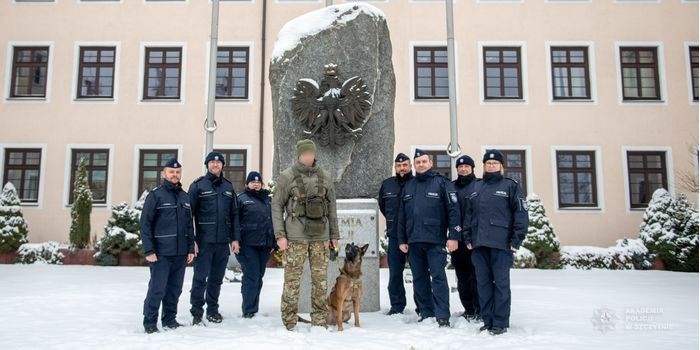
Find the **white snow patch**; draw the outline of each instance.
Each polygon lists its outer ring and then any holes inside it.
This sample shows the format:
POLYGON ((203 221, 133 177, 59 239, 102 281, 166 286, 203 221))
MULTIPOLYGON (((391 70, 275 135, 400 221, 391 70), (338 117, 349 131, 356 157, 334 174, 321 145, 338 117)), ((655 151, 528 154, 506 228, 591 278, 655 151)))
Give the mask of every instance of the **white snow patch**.
POLYGON ((297 46, 303 38, 316 34, 327 28, 337 25, 342 25, 356 18, 361 12, 371 16, 385 18, 384 12, 369 4, 361 2, 350 3, 330 6, 304 14, 291 20, 284 25, 280 31, 271 56, 273 62, 277 61, 283 56, 285 52, 290 50, 297 46))

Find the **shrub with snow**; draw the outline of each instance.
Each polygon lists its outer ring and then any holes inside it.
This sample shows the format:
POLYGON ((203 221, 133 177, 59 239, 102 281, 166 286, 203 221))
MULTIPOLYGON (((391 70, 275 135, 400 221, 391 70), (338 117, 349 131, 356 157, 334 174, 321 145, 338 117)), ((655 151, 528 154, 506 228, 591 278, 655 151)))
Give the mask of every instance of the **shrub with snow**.
POLYGON ((388 239, 385 233, 385 235, 379 237, 379 255, 380 257, 385 256, 387 255, 388 247, 388 239))
POLYGON ((698 271, 698 213, 688 202, 684 195, 679 196, 678 200, 674 200, 670 193, 664 189, 658 189, 654 193, 644 215, 640 230, 640 238, 651 253, 661 258, 667 269, 675 271, 698 271))
POLYGON ((92 192, 88 184, 87 173, 85 165, 85 159, 81 158, 78 165, 77 175, 74 183, 73 200, 73 204, 71 210, 71 223, 69 237, 71 244, 78 248, 84 248, 90 243, 90 233, 91 229, 90 222, 90 216, 92 209, 92 203, 93 201, 92 192))
POLYGON ((534 253, 525 247, 521 247, 518 251, 514 253, 513 258, 513 268, 533 268, 537 267, 537 260, 534 253))
POLYGON ((96 243, 95 247, 97 251, 95 257, 98 263, 102 265, 117 265, 119 253, 125 251, 141 254, 140 221, 140 217, 143 206, 143 202, 148 192, 144 192, 140 200, 132 208, 127 203, 123 203, 113 206, 111 216, 107 224, 104 229, 104 234, 96 243))
POLYGON ((0 252, 14 251, 23 244, 27 242, 27 223, 23 216, 21 209, 21 203, 16 190, 12 183, 8 182, 4 187, 0 195, 0 252))
POLYGON ((52 241, 41 243, 26 243, 21 245, 18 250, 15 259, 15 263, 26 264, 32 264, 36 263, 41 264, 62 264, 62 260, 64 256, 59 250, 68 248, 68 246, 52 241))
POLYGON ((563 246, 561 249, 561 266, 587 270, 595 268, 600 269, 625 270, 636 269, 647 269, 651 267, 652 256, 644 245, 641 240, 624 238, 616 241, 616 245, 612 247, 574 246, 563 246))
POLYGON ((538 268, 559 268, 558 253, 560 250, 560 243, 548 218, 545 212, 544 206, 539 197, 535 194, 528 195, 528 210, 529 222, 528 233, 522 245, 534 254, 538 268))

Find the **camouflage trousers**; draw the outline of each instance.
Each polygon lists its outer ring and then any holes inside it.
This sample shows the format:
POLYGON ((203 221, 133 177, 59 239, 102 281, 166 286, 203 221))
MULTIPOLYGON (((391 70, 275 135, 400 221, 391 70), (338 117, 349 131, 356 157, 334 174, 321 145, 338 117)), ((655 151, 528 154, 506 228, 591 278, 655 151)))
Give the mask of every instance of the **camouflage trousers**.
POLYGON ((284 273, 284 283, 281 301, 281 313, 282 321, 286 328, 290 330, 295 327, 298 319, 298 313, 299 291, 304 264, 308 255, 310 264, 312 289, 311 294, 311 321, 313 325, 325 326, 328 312, 326 299, 327 287, 327 271, 329 259, 329 241, 290 241, 283 257, 284 273))

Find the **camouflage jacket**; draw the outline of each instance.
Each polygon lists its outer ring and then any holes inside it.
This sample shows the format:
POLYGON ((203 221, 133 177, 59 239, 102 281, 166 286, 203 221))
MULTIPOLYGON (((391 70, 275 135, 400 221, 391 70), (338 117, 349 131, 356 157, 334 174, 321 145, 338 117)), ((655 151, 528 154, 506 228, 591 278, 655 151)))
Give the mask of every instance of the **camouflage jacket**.
POLYGON ((316 165, 308 167, 298 163, 282 171, 276 180, 272 202, 272 216, 275 238, 285 237, 290 240, 316 241, 334 239, 339 239, 339 234, 337 218, 335 189, 330 175, 316 165), (327 214, 322 220, 326 223, 322 234, 312 234, 306 230, 306 217, 296 214, 303 211, 298 207, 303 205, 300 200, 300 192, 294 175, 298 172, 307 192, 308 197, 317 194, 318 190, 317 186, 319 176, 318 172, 323 172, 323 187, 327 208, 327 214))

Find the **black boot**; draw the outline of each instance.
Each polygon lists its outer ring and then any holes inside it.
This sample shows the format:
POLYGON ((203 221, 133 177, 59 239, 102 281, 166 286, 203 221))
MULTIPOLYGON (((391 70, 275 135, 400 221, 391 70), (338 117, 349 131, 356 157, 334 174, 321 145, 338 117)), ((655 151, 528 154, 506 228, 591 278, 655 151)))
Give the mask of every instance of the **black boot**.
POLYGON ((192 325, 194 326, 203 325, 202 321, 202 317, 200 316, 193 316, 193 318, 192 325))
POLYGON ((144 326, 146 334, 151 334, 159 332, 158 328, 155 326, 146 326, 145 328, 144 326))
POLYGON ((439 326, 439 328, 448 328, 450 327, 450 323, 448 319, 438 319, 437 322, 439 326))
POLYGON ((390 316, 398 314, 402 314, 402 312, 400 312, 393 310, 391 310, 385 315, 390 316))
POLYGON ((479 331, 482 332, 487 330, 490 331, 492 327, 493 326, 487 325, 483 325, 485 326, 480 327, 479 331))
POLYGON ((489 330, 489 334, 494 335, 500 335, 507 332, 507 328, 497 327, 493 327, 489 330))
POLYGON ((164 324, 164 328, 166 328, 172 330, 176 329, 182 326, 183 325, 177 322, 178 321, 173 321, 172 323, 165 325, 164 324))
POLYGON ((250 319, 254 317, 256 315, 253 313, 245 313, 241 316, 243 316, 243 318, 250 319))
POLYGON ((432 318, 432 317, 425 316, 421 316, 418 320, 417 322, 420 322, 418 323, 422 322, 427 319, 432 318))
POLYGON ((219 313, 214 313, 216 314, 208 315, 207 314, 207 319, 209 322, 216 323, 221 323, 223 320, 223 318, 221 314, 219 313))

